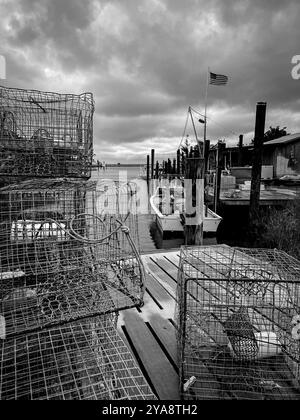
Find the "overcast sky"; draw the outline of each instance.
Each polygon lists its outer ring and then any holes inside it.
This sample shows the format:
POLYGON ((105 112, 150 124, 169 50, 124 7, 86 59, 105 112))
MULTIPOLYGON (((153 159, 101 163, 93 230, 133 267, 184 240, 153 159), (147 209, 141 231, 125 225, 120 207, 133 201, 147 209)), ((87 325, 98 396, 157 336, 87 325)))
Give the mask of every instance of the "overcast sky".
MULTIPOLYGON (((210 86, 208 101, 208 137, 213 142, 223 138, 230 144, 237 143, 238 134, 244 134, 247 142, 253 136, 256 101, 268 101, 267 125, 287 126, 289 132, 300 132, 300 81, 291 78, 292 57, 300 53, 300 0, 96 0, 0 0, 0 52, 7 60, 7 78, 1 85, 70 93, 93 92, 96 105, 94 123, 94 148, 98 158, 110 162, 144 162, 146 155, 153 146, 161 156, 168 152, 175 153, 181 139, 189 104, 203 113, 207 69, 229 77, 228 86, 210 86)), ((198 123, 199 136, 203 136, 203 127, 198 123)), ((192 135, 191 124, 186 131, 192 135)))

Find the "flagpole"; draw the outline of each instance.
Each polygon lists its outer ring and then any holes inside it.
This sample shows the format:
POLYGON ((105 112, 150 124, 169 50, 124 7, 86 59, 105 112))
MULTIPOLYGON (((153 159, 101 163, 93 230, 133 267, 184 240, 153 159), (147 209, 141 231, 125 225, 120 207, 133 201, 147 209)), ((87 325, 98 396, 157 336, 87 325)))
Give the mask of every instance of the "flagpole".
POLYGON ((209 76, 209 68, 208 66, 207 73, 206 87, 205 102, 205 106, 204 123, 204 144, 205 144, 207 132, 207 104, 208 94, 209 76))

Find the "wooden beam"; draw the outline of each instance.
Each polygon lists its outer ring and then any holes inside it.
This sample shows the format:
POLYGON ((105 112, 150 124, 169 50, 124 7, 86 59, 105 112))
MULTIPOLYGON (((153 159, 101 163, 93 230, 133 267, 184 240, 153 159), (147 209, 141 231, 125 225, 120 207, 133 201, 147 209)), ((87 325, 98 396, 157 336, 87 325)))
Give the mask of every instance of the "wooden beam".
POLYGON ((181 172, 181 153, 179 148, 177 151, 177 174, 178 176, 181 172))
POLYGON ((147 155, 147 185, 149 185, 150 175, 150 157, 151 156, 147 155))
POLYGON ((151 149, 151 179, 154 179, 154 166, 155 154, 155 150, 153 149, 151 149))
POLYGON ((160 162, 156 161, 155 174, 155 178, 158 179, 159 179, 159 163, 160 162))
POLYGON ((185 161, 185 224, 184 228, 185 242, 188 245, 202 245, 203 241, 203 217, 204 195, 204 158, 187 158, 185 161))
POLYGON ((261 172, 262 164, 263 144, 265 127, 266 111, 266 102, 257 102, 256 113, 255 132, 254 141, 254 146, 252 166, 251 183, 250 199, 249 214, 249 220, 250 224, 254 224, 258 216, 260 196, 261 172))
POLYGON ((209 167, 209 161, 210 145, 210 140, 206 140, 204 146, 204 172, 206 173, 208 171, 209 167))
POLYGON ((238 166, 242 166, 243 162, 243 136, 242 133, 239 137, 238 152, 238 166))
POLYGON ((224 151, 226 146, 225 143, 219 142, 218 143, 217 153, 216 160, 216 173, 215 192, 214 207, 214 211, 217 212, 219 205, 220 199, 221 183, 221 179, 222 169, 224 169, 224 162, 223 164, 224 156, 224 151))

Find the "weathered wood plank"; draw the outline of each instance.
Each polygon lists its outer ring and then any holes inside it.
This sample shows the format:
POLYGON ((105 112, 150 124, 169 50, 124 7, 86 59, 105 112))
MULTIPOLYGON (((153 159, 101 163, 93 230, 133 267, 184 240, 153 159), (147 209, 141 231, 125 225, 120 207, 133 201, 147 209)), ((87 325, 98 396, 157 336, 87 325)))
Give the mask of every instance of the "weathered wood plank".
POLYGON ((146 287, 157 301, 163 306, 164 302, 169 301, 174 301, 174 296, 172 296, 154 276, 150 274, 146 274, 146 287))
POLYGON ((176 333, 175 327, 168 321, 159 316, 155 316, 151 318, 150 323, 151 326, 166 349, 171 358, 176 365, 178 365, 178 357, 176 333))
POLYGON ((169 294, 175 298, 176 296, 176 283, 163 271, 152 261, 148 261, 145 265, 146 272, 147 272, 153 275, 160 284, 167 290, 169 294))
POLYGON ((129 311, 124 311, 123 318, 127 331, 134 346, 143 364, 160 399, 167 400, 179 400, 179 393, 178 376, 173 367, 146 325, 140 317, 129 311))
MULTIPOLYGON (((153 261, 155 261, 156 265, 162 269, 174 282, 177 283, 178 269, 175 265, 171 263, 166 259, 161 257, 159 258, 152 258, 153 261)), ((175 283, 175 285, 176 288, 176 284, 175 283)))

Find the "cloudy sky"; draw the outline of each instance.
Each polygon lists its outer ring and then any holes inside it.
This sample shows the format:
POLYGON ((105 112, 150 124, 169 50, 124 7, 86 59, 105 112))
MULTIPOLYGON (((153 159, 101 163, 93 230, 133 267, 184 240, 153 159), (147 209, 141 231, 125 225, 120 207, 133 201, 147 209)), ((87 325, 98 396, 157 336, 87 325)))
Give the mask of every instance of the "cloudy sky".
MULTIPOLYGON (((291 77, 292 57, 300 53, 300 0, 65 0, 0 0, 0 54, 5 56, 7 64, 7 80, 1 80, 1 85, 69 93, 93 92, 96 105, 94 124, 94 148, 98 158, 110 162, 145 162, 145 156, 153 146, 162 158, 169 152, 175 153, 183 134, 187 110, 189 104, 203 113, 204 106, 207 66, 214 72, 229 76, 228 86, 210 86, 208 102, 208 137, 213 142, 223 138, 230 144, 235 144, 239 134, 244 134, 247 142, 253 137, 256 101, 268 101, 267 125, 287 126, 289 132, 300 132, 300 81, 291 77)), ((203 126, 197 123, 198 135, 203 136, 203 126)), ((191 123, 186 132, 192 136, 191 123)))

